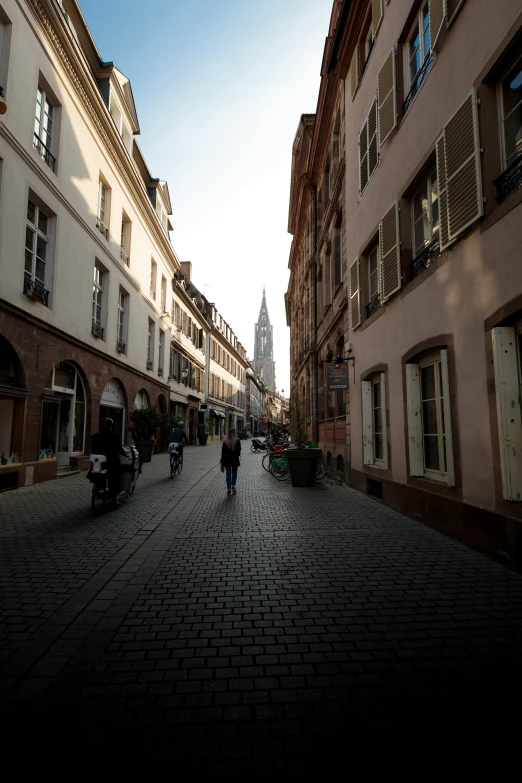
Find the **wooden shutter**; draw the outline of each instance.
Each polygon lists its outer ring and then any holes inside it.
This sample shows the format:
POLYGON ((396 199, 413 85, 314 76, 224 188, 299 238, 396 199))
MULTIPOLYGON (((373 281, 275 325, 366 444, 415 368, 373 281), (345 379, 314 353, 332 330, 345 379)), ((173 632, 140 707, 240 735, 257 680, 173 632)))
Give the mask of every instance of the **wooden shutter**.
POLYGON ((464 0, 445 0, 446 6, 446 23, 448 29, 455 19, 463 4, 464 4, 464 0))
POLYGON ((373 385, 371 381, 363 381, 361 385, 362 391, 362 410, 363 432, 363 460, 365 465, 374 465, 373 434, 373 385))
POLYGON ((359 46, 357 43, 354 53, 353 53, 349 71, 350 73, 351 97, 353 101, 358 87, 359 79, 359 46))
POLYGON ((388 469, 388 458, 387 435, 386 397, 386 375, 383 371, 380 375, 381 391, 381 410, 382 432, 382 440, 383 458, 384 468, 388 469))
POLYGON ((378 118, 377 97, 373 103, 369 112, 367 125, 368 153, 368 178, 370 178, 378 164, 379 148, 379 137, 378 118))
POLYGON ((382 0, 372 0, 372 23, 373 35, 375 36, 382 20, 383 14, 383 4, 382 0))
POLYGON ((392 49, 378 74, 378 101, 380 146, 382 146, 388 137, 396 127, 397 121, 396 96, 395 51, 392 49))
POLYGON ((429 0, 430 28, 430 43, 432 50, 434 48, 442 27, 444 19, 444 0, 429 0))
POLYGON ((386 214, 380 222, 379 229, 379 247, 381 288, 380 292, 381 296, 381 301, 384 302, 401 287, 400 243, 399 238, 399 207, 396 203, 386 214))
POLYGON ((351 318, 351 325, 353 330, 360 325, 361 321, 360 296, 360 284, 359 280, 360 270, 360 262, 358 257, 350 266, 350 296, 351 318))
POLYGON ((448 486, 455 486, 455 474, 452 436, 451 413, 451 400, 449 388, 448 359, 447 350, 444 349, 440 351, 441 357, 441 375, 443 402, 444 422, 444 428, 446 452, 447 482, 448 486))
POLYGON ((361 194, 364 190, 369 180, 368 171, 368 120, 367 118, 359 135, 359 190, 361 194))
POLYGON ((520 389, 517 364, 517 338, 514 327, 498 327, 493 329, 493 348, 497 410, 503 491, 503 498, 510 501, 522 501, 522 420, 520 398, 520 389))
POLYGON ((437 176, 439 195, 439 219, 440 223, 439 238, 440 249, 443 250, 450 244, 449 237, 448 212, 446 178, 446 163, 444 143, 444 135, 439 137, 436 143, 437 176))
MULTIPOLYGON (((443 129, 443 133, 437 141, 437 167, 441 192, 445 190, 444 202, 446 215, 441 218, 441 250, 452 243, 483 214, 483 205, 480 166, 480 150, 476 94, 474 89, 467 97, 443 129), (447 237, 444 243, 442 223, 447 220, 447 237)), ((444 205, 441 200, 440 209, 444 212, 444 205)))
POLYGON ((407 417, 408 419, 408 434, 410 469, 410 475, 415 476, 423 476, 424 470, 422 435, 421 399, 420 382, 420 369, 418 364, 406 364, 407 417))

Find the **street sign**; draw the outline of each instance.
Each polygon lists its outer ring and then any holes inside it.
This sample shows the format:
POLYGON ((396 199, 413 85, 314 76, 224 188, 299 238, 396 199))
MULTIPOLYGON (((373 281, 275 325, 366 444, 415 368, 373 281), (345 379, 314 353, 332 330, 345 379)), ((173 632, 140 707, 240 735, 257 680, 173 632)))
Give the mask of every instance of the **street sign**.
POLYGON ((329 391, 348 390, 348 363, 344 362, 340 363, 326 363, 327 373, 327 387, 329 391))

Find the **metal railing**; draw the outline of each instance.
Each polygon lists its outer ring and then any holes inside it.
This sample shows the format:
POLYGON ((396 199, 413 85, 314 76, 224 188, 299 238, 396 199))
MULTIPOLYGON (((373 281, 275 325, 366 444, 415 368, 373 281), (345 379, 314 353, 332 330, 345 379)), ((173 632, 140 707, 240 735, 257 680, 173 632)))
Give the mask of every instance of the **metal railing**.
POLYGON ((129 264, 129 254, 125 251, 123 247, 120 247, 120 257, 124 263, 128 266, 129 264))
POLYGON ((382 303, 381 302, 379 293, 378 295, 377 293, 365 307, 366 318, 368 318, 380 308, 382 303))
POLYGON ((163 369, 162 367, 158 367, 158 376, 161 377, 163 376, 163 369))
POLYGON ((330 419, 335 417, 335 407, 333 406, 328 406, 328 410, 327 408, 328 414, 328 418, 330 419))
POLYGON ((126 348, 126 344, 121 339, 117 339, 117 351, 121 353, 125 353, 126 348))
POLYGON ((403 105, 403 114, 405 114, 415 97, 425 77, 433 64, 434 58, 433 52, 430 51, 425 58, 424 63, 415 77, 403 105))
POLYGON ((46 306, 48 306, 48 302, 49 292, 45 289, 43 285, 31 279, 26 278, 24 281, 23 291, 28 297, 39 301, 46 306))
POLYGON ((324 409, 320 409, 319 412, 319 421, 323 421, 325 417, 325 414, 324 409))
POLYGON ((56 159, 51 153, 42 140, 35 132, 33 135, 33 145, 41 157, 51 169, 54 173, 55 169, 56 159))
POLYGON ((439 238, 437 237, 434 241, 425 248, 409 265, 410 279, 413 279, 417 276, 435 261, 440 255, 440 247, 439 238))
POLYGON ((92 320, 92 324, 91 331, 94 336, 98 338, 103 339, 104 333, 104 328, 99 323, 94 320, 92 320))
POLYGON ((108 228, 98 215, 96 221, 96 226, 103 235, 108 239, 108 228))
POLYGON ((149 359, 148 361, 147 359, 147 365, 146 365, 149 370, 153 369, 153 361, 149 359))
POLYGON ((510 195, 518 189, 522 187, 522 154, 497 178, 494 181, 497 191, 497 201, 500 205, 510 195))

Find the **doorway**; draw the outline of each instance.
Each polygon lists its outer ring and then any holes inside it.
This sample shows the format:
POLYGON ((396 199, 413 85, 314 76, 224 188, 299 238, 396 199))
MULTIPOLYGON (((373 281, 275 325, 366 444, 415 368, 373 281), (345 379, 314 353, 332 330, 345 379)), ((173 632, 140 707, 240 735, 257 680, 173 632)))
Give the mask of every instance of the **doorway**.
POLYGON ((44 399, 48 402, 43 404, 40 451, 40 459, 47 459, 51 456, 55 456, 59 467, 66 467, 70 465, 71 456, 77 456, 84 453, 86 410, 86 398, 84 386, 80 375, 75 366, 67 362, 61 362, 54 367, 45 385, 48 394, 44 394, 44 399))

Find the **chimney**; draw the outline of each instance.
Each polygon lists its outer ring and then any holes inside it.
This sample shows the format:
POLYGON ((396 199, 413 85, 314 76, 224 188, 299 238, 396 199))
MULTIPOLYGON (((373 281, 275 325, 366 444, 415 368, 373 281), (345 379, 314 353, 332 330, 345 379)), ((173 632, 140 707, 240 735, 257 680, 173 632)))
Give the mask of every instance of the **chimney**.
POLYGON ((192 264, 191 262, 187 261, 182 261, 181 264, 181 270, 185 276, 188 281, 191 282, 192 264))

